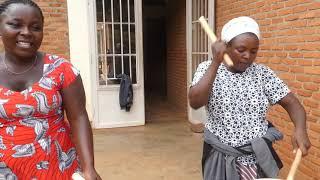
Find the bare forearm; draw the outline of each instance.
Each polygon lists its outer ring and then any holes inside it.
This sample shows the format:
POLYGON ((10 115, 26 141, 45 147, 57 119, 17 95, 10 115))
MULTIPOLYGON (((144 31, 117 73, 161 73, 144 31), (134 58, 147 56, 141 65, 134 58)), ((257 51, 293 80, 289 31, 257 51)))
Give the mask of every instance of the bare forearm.
POLYGON ((279 103, 288 113, 295 126, 295 130, 292 137, 292 144, 294 149, 300 148, 304 156, 308 154, 308 150, 311 146, 310 141, 308 137, 306 126, 306 114, 304 109, 297 98, 291 93, 290 93, 279 102, 279 103))
POLYGON ((306 128, 306 113, 303 107, 295 96, 291 93, 286 96, 289 96, 284 98, 287 98, 281 101, 280 104, 288 113, 290 117, 296 128, 297 129, 301 130, 305 130, 306 128))
POLYGON ((189 93, 189 102, 191 107, 195 109, 197 109, 207 104, 208 100, 213 84, 214 80, 215 80, 218 68, 220 64, 213 61, 211 65, 209 67, 207 71, 198 83, 190 88, 189 93))
POLYGON ((76 80, 70 85, 62 90, 62 95, 64 108, 66 112, 67 117, 70 123, 72 134, 72 141, 74 142, 78 156, 79 156, 81 166, 84 178, 88 180, 90 179, 100 180, 101 178, 96 171, 94 167, 93 137, 91 126, 89 121, 88 116, 86 109, 86 103, 85 94, 81 78, 79 75, 76 80))
POLYGON ((299 106, 298 107, 292 108, 289 113, 289 115, 291 119, 295 125, 296 128, 298 129, 305 130, 306 128, 306 114, 304 108, 299 104, 295 106, 299 106))
POLYGON ((73 122, 70 123, 71 125, 73 142, 75 143, 76 149, 80 159, 80 163, 83 170, 87 169, 95 167, 94 166, 93 139, 91 126, 88 120, 87 119, 87 115, 86 113, 78 117, 78 119, 73 122))

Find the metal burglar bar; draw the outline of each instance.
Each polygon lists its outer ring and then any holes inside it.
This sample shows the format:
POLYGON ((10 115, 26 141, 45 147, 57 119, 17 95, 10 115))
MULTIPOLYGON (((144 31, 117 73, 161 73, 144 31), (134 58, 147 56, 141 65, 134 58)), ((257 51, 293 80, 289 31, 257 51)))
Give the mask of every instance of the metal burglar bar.
POLYGON ((111 85, 116 85, 120 83, 119 74, 126 74, 130 76, 133 84, 137 83, 137 77, 136 46, 135 19, 134 6, 135 0, 96 0, 97 30, 98 56, 98 68, 99 86, 101 87, 111 85))
POLYGON ((200 16, 204 16, 208 21, 208 0, 192 0, 192 74, 194 74, 198 65, 202 62, 206 60, 208 60, 208 38, 205 33, 202 29, 198 19, 200 16))

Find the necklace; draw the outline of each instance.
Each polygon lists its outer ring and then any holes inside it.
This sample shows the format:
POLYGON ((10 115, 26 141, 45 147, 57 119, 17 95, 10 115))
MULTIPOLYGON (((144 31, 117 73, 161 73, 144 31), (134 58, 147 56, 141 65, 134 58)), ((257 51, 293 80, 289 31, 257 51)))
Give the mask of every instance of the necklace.
POLYGON ((4 54, 4 57, 3 62, 6 70, 11 73, 15 75, 20 75, 30 71, 35 65, 37 61, 37 54, 35 57, 32 64, 25 70, 21 72, 17 72, 10 70, 6 63, 6 58, 4 54))

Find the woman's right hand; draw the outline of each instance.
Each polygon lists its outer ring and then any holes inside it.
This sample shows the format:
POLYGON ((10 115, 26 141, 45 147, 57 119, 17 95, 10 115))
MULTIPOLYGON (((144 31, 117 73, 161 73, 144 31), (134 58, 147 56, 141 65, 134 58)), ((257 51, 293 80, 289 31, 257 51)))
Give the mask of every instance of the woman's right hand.
POLYGON ((227 48, 225 43, 223 41, 219 40, 217 40, 217 41, 211 44, 211 48, 212 52, 213 62, 218 63, 216 64, 220 64, 224 59, 223 57, 226 52, 226 48, 227 48))

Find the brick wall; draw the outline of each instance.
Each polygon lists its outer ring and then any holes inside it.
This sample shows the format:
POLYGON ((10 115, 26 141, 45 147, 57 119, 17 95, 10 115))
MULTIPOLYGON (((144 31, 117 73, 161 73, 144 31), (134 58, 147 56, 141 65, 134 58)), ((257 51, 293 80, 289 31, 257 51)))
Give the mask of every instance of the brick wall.
POLYGON ((167 32, 167 88, 168 86, 167 93, 168 99, 175 109, 176 108, 182 111, 187 115, 187 70, 186 47, 186 29, 185 31, 186 24, 186 20, 185 16, 186 12, 185 6, 185 0, 176 0, 174 1, 168 1, 167 32))
POLYGON ((46 52, 52 53, 63 56, 69 58, 69 47, 68 26, 67 1, 65 0, 37 0, 38 4, 42 9, 45 17, 45 21, 44 38, 41 49, 42 50, 46 52))
MULTIPOLYGON (((67 4, 66 0, 34 0, 39 5, 42 10, 45 17, 44 33, 44 37, 40 51, 43 51, 49 53, 60 55, 64 57, 69 58, 69 46, 68 31, 67 8, 67 4)), ((0 46, 3 50, 2 43, 0 46)), ((0 0, 1 3, 4 0, 0 0)))
MULTIPOLYGON (((307 120, 308 130, 312 145, 309 155, 303 159, 300 165, 297 179, 302 180, 320 179, 320 100, 320 92, 319 88, 320 78, 320 2, 313 0, 220 0, 216 0, 216 23, 218 32, 220 32, 223 25, 229 19, 242 15, 248 15, 256 19, 260 25, 262 33, 262 38, 257 61, 265 64, 272 68, 289 86, 291 90, 295 93, 304 106, 307 112, 307 120)), ((288 174, 288 168, 292 162, 293 158, 290 136, 293 130, 293 126, 289 117, 282 107, 277 105, 271 108, 268 117, 285 135, 284 141, 276 144, 277 151, 285 164, 285 168, 281 172, 281 176, 284 177, 288 174)))

